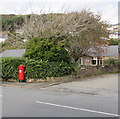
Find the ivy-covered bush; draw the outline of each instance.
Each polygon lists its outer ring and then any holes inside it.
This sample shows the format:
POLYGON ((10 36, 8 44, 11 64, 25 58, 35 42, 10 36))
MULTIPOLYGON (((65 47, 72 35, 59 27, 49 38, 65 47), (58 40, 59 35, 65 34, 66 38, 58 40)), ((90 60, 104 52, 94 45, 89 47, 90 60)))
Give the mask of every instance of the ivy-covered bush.
POLYGON ((26 45, 26 51, 24 55, 24 57, 27 57, 29 59, 33 59, 46 61, 53 62, 68 62, 68 63, 70 62, 70 58, 67 51, 65 50, 64 45, 66 44, 62 43, 57 43, 56 39, 53 38, 43 39, 39 37, 35 37, 37 38, 34 38, 28 41, 26 45))
POLYGON ((26 79, 32 78, 37 79, 41 78, 45 79, 47 77, 60 77, 62 76, 72 74, 70 73, 74 71, 73 65, 72 67, 72 64, 69 64, 65 62, 50 62, 39 60, 30 59, 20 58, 2 58, 2 79, 6 80, 8 79, 12 79, 10 78, 17 80, 18 78, 18 66, 20 65, 24 65, 26 66, 25 75, 26 79))

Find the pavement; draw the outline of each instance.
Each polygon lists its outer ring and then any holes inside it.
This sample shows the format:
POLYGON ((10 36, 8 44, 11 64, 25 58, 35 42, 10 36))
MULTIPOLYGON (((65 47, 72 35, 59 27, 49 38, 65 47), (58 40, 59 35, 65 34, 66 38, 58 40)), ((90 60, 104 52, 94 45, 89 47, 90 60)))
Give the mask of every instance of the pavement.
POLYGON ((61 91, 75 93, 79 93, 95 95, 112 96, 117 96, 118 90, 118 74, 109 74, 105 75, 95 76, 91 78, 91 77, 78 81, 74 81, 65 83, 61 82, 50 82, 34 83, 22 83, 16 82, 18 83, 10 82, 1 82, 0 84, 3 86, 11 87, 24 88, 29 88, 38 89, 45 88, 49 90, 56 91, 61 91))
POLYGON ((118 74, 110 74, 108 75, 103 75, 92 78, 85 79, 85 80, 69 82, 67 83, 62 83, 58 85, 57 84, 49 83, 3 83, 2 86, 2 98, 0 96, 0 100, 2 99, 2 116, 5 117, 117 117, 118 115, 118 102, 119 104, 118 97, 118 74))
POLYGON ((71 82, 67 83, 63 83, 58 85, 55 85, 51 87, 48 87, 48 89, 52 90, 68 92, 74 93, 78 93, 89 94, 99 96, 99 95, 102 96, 112 97, 116 96, 117 98, 118 94, 118 74, 111 74, 107 75, 103 75, 95 77, 91 79, 92 78, 89 78, 85 80, 71 82))

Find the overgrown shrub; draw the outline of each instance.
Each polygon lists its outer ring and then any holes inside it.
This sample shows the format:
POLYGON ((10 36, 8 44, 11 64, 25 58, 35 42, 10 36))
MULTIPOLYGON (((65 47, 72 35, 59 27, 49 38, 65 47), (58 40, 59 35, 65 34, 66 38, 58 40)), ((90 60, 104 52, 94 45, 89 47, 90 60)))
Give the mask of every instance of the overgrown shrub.
POLYGON ((19 65, 25 65, 26 67, 25 75, 26 79, 31 78, 37 79, 41 78, 52 77, 60 77, 62 76, 71 74, 72 71, 74 71, 74 69, 72 65, 65 62, 50 62, 39 60, 30 59, 20 58, 3 58, 2 61, 2 79, 6 80, 12 78, 12 79, 16 79, 17 81, 18 77, 18 71, 17 69, 19 65))
POLYGON ((116 59, 112 58, 110 58, 104 61, 105 66, 106 65, 120 65, 120 61, 116 59))
POLYGON ((34 38, 28 41, 26 47, 27 45, 26 53, 25 51, 24 57, 26 57, 30 59, 42 60, 41 59, 44 61, 55 62, 70 62, 70 57, 69 59, 68 53, 64 48, 64 43, 58 43, 57 44, 56 39, 52 38, 46 39, 42 39, 38 37, 34 38))

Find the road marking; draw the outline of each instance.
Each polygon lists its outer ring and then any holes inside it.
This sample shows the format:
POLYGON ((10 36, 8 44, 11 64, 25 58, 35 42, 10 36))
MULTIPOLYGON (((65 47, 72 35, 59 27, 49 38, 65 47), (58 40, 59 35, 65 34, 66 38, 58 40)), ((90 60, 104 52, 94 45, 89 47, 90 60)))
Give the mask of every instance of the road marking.
POLYGON ((1 98, 3 96, 1 95, 0 95, 1 98))
POLYGON ((67 106, 56 104, 44 102, 36 101, 36 103, 49 105, 59 107, 67 108, 77 110, 89 112, 101 114, 112 116, 120 116, 120 115, 116 114, 109 113, 105 112, 98 111, 86 109, 73 107, 67 106))

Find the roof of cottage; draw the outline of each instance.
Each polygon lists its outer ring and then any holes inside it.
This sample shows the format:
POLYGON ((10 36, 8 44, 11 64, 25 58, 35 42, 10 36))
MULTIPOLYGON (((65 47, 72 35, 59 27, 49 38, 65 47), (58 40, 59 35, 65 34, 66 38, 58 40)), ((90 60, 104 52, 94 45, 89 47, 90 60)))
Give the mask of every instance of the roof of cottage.
POLYGON ((22 57, 25 52, 25 49, 11 49, 13 50, 9 50, 3 51, 0 55, 0 57, 22 57))
POLYGON ((88 55, 91 56, 100 56, 109 57, 113 57, 118 55, 118 50, 119 46, 117 45, 110 45, 112 46, 108 46, 102 47, 102 48, 100 51, 96 51, 92 49, 91 51, 94 51, 94 53, 92 52, 88 55))
POLYGON ((114 45, 110 46, 104 47, 106 51, 107 52, 103 53, 103 56, 109 56, 107 57, 117 56, 118 54, 118 45, 114 45))
MULTIPOLYGON (((100 56, 109 57, 113 57, 118 55, 118 50, 119 46, 117 45, 111 45, 113 46, 109 46, 103 47, 104 51, 105 52, 103 52, 89 53, 89 56, 100 56)), ((13 50, 9 50, 3 51, 0 55, 0 57, 22 57, 24 54, 26 50, 24 49, 11 49, 13 50)))

